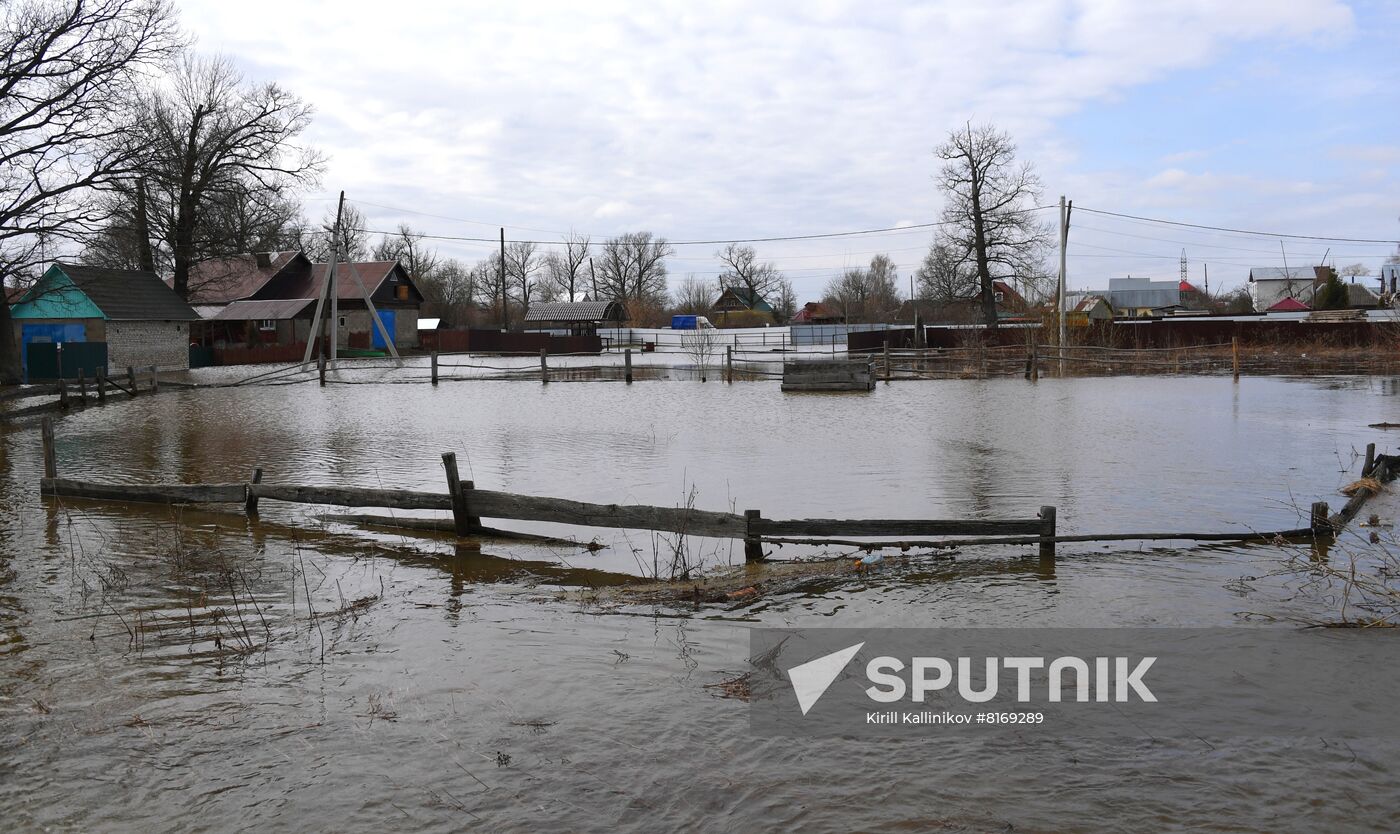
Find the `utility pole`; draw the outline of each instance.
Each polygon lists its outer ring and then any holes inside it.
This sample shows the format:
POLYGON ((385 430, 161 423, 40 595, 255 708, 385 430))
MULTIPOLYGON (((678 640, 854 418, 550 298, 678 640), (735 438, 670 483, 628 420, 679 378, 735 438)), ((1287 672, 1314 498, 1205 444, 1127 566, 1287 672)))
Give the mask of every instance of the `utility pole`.
POLYGON ((327 277, 319 291, 316 309, 307 338, 307 343, 302 365, 307 367, 318 346, 318 337, 323 347, 325 327, 324 315, 327 310, 327 298, 334 298, 330 291, 334 277, 341 235, 341 228, 344 198, 343 190, 339 198, 336 221, 333 230, 333 238, 331 252, 331 261, 327 277))
POLYGON ((338 256, 342 235, 340 226, 345 193, 341 191, 338 204, 336 228, 327 280, 329 285, 328 291, 330 303, 330 329, 329 354, 331 365, 334 368, 338 355, 338 331, 339 327, 338 304, 338 281, 337 270, 338 256))
POLYGON ((508 330, 508 314, 506 280, 506 262, 504 230, 503 226, 500 230, 500 249, 499 280, 501 291, 501 304, 502 310, 501 315, 502 331, 508 330))
POLYGON ((1057 307, 1057 322, 1058 326, 1057 341, 1059 357, 1058 369, 1061 376, 1065 374, 1064 347, 1067 341, 1067 244, 1072 200, 1067 203, 1063 194, 1059 200, 1060 220, 1060 248, 1057 307))
POLYGON ((589 257, 590 277, 593 294, 591 300, 595 301, 599 301, 598 290, 595 271, 592 256, 589 257))

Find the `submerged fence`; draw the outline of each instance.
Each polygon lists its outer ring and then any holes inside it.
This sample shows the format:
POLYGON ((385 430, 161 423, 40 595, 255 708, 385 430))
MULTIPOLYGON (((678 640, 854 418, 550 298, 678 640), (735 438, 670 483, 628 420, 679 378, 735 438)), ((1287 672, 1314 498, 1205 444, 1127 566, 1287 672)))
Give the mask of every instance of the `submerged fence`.
MULTIPOLYGON (((981 544, 1038 545, 1041 556, 1053 556, 1057 542, 1176 540, 1266 542, 1308 537, 1314 540, 1335 535, 1360 511, 1362 505, 1400 472, 1400 456, 1376 455, 1374 443, 1368 446, 1361 485, 1341 512, 1331 515, 1326 501, 1312 504, 1309 527, 1277 531, 1114 533, 1057 535, 1057 508, 1043 505, 1034 519, 859 519, 825 518, 769 519, 757 508, 735 513, 680 507, 604 504, 480 489, 459 475, 455 453, 442 454, 446 490, 441 492, 339 486, 263 483, 263 469, 256 469, 247 482, 186 484, 164 483, 137 485, 113 484, 58 477, 56 441, 51 418, 44 417, 42 435, 44 472, 39 491, 47 497, 178 504, 238 504, 250 518, 257 516, 261 500, 305 504, 451 512, 451 524, 438 526, 465 537, 494 531, 481 525, 483 517, 593 527, 651 530, 683 536, 744 540, 746 561, 764 559, 763 543, 854 546, 863 549, 964 546, 981 544)), ((368 519, 368 523, 400 524, 398 518, 368 519)))

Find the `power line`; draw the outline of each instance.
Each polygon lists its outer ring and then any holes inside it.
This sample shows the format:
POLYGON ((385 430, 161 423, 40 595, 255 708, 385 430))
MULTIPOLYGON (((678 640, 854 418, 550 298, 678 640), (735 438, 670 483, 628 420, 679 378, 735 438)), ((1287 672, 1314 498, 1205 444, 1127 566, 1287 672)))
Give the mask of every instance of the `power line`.
POLYGON ((1271 238, 1283 238, 1332 242, 1375 244, 1400 244, 1400 239, 1365 239, 1315 235, 1306 235, 1245 230, 1153 218, 1085 207, 1081 210, 1097 214, 1153 223, 1219 232, 1271 238))

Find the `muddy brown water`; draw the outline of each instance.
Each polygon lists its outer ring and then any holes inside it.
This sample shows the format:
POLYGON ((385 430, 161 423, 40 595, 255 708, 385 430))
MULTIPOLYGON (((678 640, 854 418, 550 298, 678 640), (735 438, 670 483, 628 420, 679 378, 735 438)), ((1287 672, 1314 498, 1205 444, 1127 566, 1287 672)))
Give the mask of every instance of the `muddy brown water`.
MULTIPOLYGON (((745 669, 750 626, 1227 626, 1295 629, 1286 618, 1330 618, 1335 602, 1266 576, 1289 558, 1285 548, 1065 544, 1051 566, 1014 548, 963 551, 954 562, 913 561, 804 590, 696 610, 666 606, 593 607, 557 598, 559 589, 613 583, 663 565, 666 543, 644 534, 516 524, 517 529, 595 537, 608 546, 596 554, 489 540, 478 547, 324 523, 321 509, 266 505, 257 524, 231 514, 39 500, 39 431, 34 423, 0 427, 0 812, 6 830, 339 830, 821 831, 1394 830, 1400 826, 1400 743, 1247 738, 1220 745, 1059 738, 1050 733, 897 741, 762 739, 749 735, 746 705, 709 686, 745 669)), ((441 451, 454 451, 477 486, 603 502, 683 503, 785 516, 1030 518, 1041 504, 1056 504, 1062 532, 1298 527, 1311 500, 1342 501, 1335 488, 1354 478, 1365 442, 1390 440, 1366 424, 1396 419, 1400 387, 1393 378, 1143 378, 953 381, 881 386, 869 396, 780 395, 776 383, 483 383, 394 385, 389 371, 362 373, 359 384, 175 391, 74 414, 57 423, 60 474, 112 481, 237 481, 262 465, 266 480, 442 490, 441 451)), ((742 546, 700 541, 688 556, 710 566, 742 560, 742 546)), ((812 555, 789 547, 778 558, 812 555)))

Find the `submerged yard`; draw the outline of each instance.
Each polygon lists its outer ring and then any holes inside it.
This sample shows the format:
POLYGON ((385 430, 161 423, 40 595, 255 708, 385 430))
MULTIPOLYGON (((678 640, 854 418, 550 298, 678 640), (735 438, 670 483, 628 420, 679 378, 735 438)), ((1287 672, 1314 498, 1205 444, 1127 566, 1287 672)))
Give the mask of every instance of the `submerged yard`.
MULTIPOLYGON (((783 569, 744 568, 743 543, 539 524, 498 525, 599 543, 601 550, 399 533, 324 520, 325 509, 265 505, 261 518, 158 507, 39 500, 39 432, 32 423, 0 426, 0 745, 0 799, 22 827, 78 828, 98 817, 119 828, 303 830, 308 819, 327 829, 652 830, 665 826, 830 831, 894 829, 1064 831, 1180 825, 1273 830, 1394 829, 1398 802, 1395 740, 1245 739, 1226 745, 1005 736, 938 741, 795 741, 752 737, 742 693, 724 685, 746 671, 750 626, 1230 626, 1283 629, 1345 617, 1342 588, 1305 567, 1312 558, 1345 562, 1368 546, 1358 537, 1323 555, 1302 546, 1063 544, 1052 561, 1015 546, 893 555, 875 570, 856 572, 842 562, 798 585, 781 582, 783 569), (689 603, 615 590, 672 573, 678 548, 693 572, 746 571, 770 589, 689 603)), ((170 392, 78 413, 58 423, 62 472, 116 482, 229 482, 262 467, 267 481, 442 490, 441 452, 452 451, 477 487, 606 503, 642 503, 798 517, 1022 518, 1055 504, 1061 533, 1306 527, 1307 507, 1355 479, 1364 445, 1390 439, 1367 424, 1394 421, 1400 386, 1394 378, 1118 378, 957 380, 881 385, 871 395, 781 395, 775 382, 469 383, 398 385, 388 370, 359 372, 354 385, 227 388, 170 392)), ((1380 548, 1388 545, 1397 502, 1387 493, 1373 502, 1380 548)), ((782 561, 842 555, 840 548, 788 546, 770 554, 782 561)))

